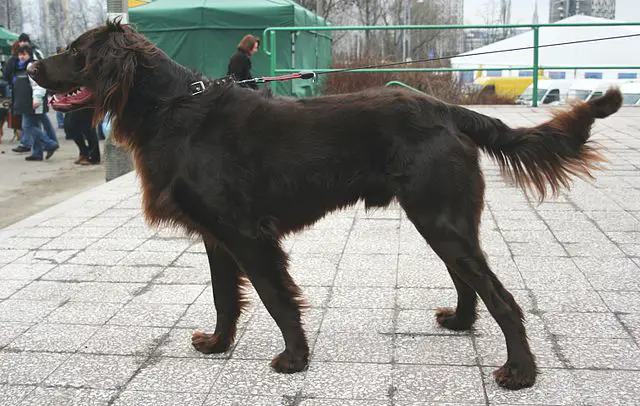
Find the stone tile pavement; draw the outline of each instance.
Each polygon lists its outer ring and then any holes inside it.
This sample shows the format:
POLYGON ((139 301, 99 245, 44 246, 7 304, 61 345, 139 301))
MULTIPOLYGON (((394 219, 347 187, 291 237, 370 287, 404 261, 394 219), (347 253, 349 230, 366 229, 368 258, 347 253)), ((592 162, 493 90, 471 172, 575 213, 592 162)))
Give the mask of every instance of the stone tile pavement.
MULTIPOLYGON (((455 305, 455 292, 446 271, 397 206, 368 213, 360 206, 327 216, 312 229, 285 241, 291 256, 291 272, 312 305, 304 316, 312 351, 309 371, 287 376, 270 372, 269 360, 284 347, 278 329, 254 294, 252 307, 241 319, 238 341, 228 354, 204 357, 189 346, 193 329, 212 329, 216 318, 203 243, 188 240, 170 229, 149 229, 142 220, 137 179, 131 174, 77 196, 2 231, 0 237, 0 405, 151 405, 399 405, 458 404, 481 405, 637 404, 640 391, 640 109, 624 108, 620 113, 595 125, 596 139, 608 148, 609 169, 591 183, 579 181, 558 199, 540 204, 528 201, 521 192, 503 183, 493 163, 483 161, 488 186, 481 238, 492 267, 526 311, 528 332, 542 372, 536 387, 512 393, 501 389, 493 381, 490 373, 507 359, 502 333, 482 304, 481 317, 472 333, 453 333, 436 327, 434 307, 455 305)), ((546 110, 499 107, 477 109, 500 117, 512 125, 530 125, 544 120, 546 110)))

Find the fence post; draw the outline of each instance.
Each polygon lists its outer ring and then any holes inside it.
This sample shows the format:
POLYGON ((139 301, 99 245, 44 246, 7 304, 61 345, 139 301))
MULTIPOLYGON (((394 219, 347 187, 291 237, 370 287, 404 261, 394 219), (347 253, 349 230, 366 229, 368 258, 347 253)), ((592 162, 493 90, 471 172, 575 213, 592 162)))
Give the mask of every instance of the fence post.
MULTIPOLYGON (((270 37, 269 39, 270 47, 270 76, 274 76, 277 74, 275 73, 277 66, 276 64, 277 60, 276 34, 276 31, 272 30, 268 32, 270 37)), ((271 84, 271 89, 275 95, 277 82, 273 81, 271 84)))
POLYGON ((538 104, 538 86, 539 64, 539 30, 539 26, 534 26, 533 29, 533 83, 532 106, 537 108, 538 104))

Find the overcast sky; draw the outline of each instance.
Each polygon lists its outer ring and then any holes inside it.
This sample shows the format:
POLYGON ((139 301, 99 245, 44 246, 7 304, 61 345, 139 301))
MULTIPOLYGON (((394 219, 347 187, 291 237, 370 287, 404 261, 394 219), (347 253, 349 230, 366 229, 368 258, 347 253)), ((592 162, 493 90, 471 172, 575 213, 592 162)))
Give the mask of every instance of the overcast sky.
MULTIPOLYGON (((487 13, 487 4, 488 0, 465 0, 464 4, 465 22, 473 24, 481 24, 485 23, 483 15, 487 13)), ((626 21, 636 21, 640 22, 640 0, 616 0, 616 19, 626 21)), ((532 20, 534 5, 534 0, 512 0, 512 23, 530 23, 532 20)), ((538 0, 539 23, 547 23, 549 15, 549 0, 538 0)), ((494 1, 499 4, 499 0, 494 1)))

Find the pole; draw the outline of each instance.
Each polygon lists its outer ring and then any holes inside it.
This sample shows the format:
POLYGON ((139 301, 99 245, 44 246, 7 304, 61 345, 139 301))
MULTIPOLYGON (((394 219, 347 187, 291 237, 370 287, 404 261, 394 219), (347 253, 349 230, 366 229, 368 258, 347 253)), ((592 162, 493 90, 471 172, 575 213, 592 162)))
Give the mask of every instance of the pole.
POLYGON ((539 64, 539 27, 534 25, 533 30, 533 84, 533 95, 532 106, 537 108, 538 104, 538 86, 539 64))
MULTIPOLYGON (((277 66, 277 56, 276 35, 276 31, 271 30, 273 31, 269 31, 269 37, 270 53, 270 76, 274 76, 277 74, 275 73, 277 66)), ((277 82, 271 82, 271 89, 275 95, 277 82)))

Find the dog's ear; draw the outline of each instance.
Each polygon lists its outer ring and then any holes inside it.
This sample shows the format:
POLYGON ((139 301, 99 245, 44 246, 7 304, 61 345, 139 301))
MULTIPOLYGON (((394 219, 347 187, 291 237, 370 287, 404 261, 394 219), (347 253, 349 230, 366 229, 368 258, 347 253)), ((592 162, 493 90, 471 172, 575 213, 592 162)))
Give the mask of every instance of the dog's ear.
POLYGON ((134 84, 139 59, 145 57, 140 53, 146 51, 141 36, 126 26, 117 25, 119 29, 108 30, 103 38, 103 42, 95 52, 94 57, 88 56, 91 60, 91 69, 96 78, 95 94, 99 103, 100 115, 110 111, 114 116, 119 116, 128 101, 129 94, 134 84))

